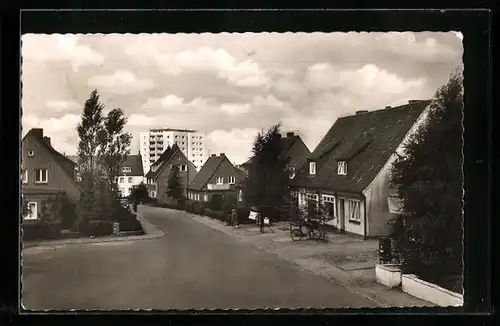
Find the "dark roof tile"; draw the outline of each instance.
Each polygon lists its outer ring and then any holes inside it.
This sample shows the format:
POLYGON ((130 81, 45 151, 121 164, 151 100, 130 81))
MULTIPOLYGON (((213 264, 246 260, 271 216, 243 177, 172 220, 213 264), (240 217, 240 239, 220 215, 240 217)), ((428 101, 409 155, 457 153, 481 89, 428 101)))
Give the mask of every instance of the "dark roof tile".
POLYGON ((309 175, 309 168, 307 164, 302 167, 292 182, 292 187, 311 188, 358 193, 362 192, 374 179, 401 143, 408 132, 431 101, 419 101, 396 107, 373 111, 367 113, 340 118, 336 121, 318 145, 309 158, 316 162, 316 175, 309 175), (347 160, 347 175, 337 175, 337 164, 339 160, 347 160))

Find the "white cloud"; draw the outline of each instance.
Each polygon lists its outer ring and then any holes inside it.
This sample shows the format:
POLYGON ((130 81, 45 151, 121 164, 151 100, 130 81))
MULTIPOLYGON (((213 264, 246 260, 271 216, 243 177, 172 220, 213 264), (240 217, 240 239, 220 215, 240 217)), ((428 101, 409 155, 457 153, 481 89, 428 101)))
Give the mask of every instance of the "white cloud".
POLYGON ((76 109, 83 105, 74 100, 50 100, 46 102, 45 106, 46 108, 51 110, 51 112, 58 112, 58 113, 71 110, 76 109))
POLYGON ((74 71, 78 71, 80 67, 91 65, 98 65, 104 63, 104 56, 86 45, 79 44, 80 37, 73 34, 68 34, 62 35, 58 34, 52 35, 44 35, 26 34, 22 36, 22 49, 21 51, 23 59, 38 61, 65 61, 70 62, 74 71))
POLYGON ((170 94, 162 98, 152 98, 148 99, 145 103, 141 105, 141 109, 148 109, 165 108, 178 107, 184 104, 184 99, 181 97, 174 95, 170 94))
POLYGON ((250 59, 243 60, 239 60, 224 49, 213 49, 206 47, 201 47, 195 50, 188 50, 180 52, 176 54, 163 54, 151 45, 147 45, 144 49, 140 49, 137 45, 131 45, 124 51, 127 55, 135 57, 143 64, 147 64, 151 62, 151 57, 155 58, 157 64, 166 74, 177 75, 184 72, 193 72, 193 71, 214 73, 220 78, 224 79, 233 84, 239 86, 262 86, 269 82, 269 78, 264 70, 260 67, 258 63, 250 59), (148 53, 149 60, 144 58, 140 54, 148 53))
POLYGON ((210 152, 216 154, 225 153, 226 155, 232 163, 240 164, 244 162, 249 158, 254 138, 260 130, 252 128, 237 129, 236 128, 229 130, 216 130, 211 132, 207 135, 210 140, 211 145, 210 152))
POLYGON ((231 103, 227 103, 229 104, 223 104, 219 107, 221 111, 232 115, 237 114, 241 114, 250 112, 251 108, 251 106, 249 103, 243 104, 231 103))
POLYGON ((374 93, 395 94, 401 93, 413 88, 418 89, 422 88, 425 84, 425 79, 419 78, 405 80, 394 74, 388 72, 373 64, 367 64, 360 68, 355 70, 343 70, 333 66, 328 63, 320 63, 309 67, 306 78, 306 84, 314 90, 325 90, 339 88, 344 88, 348 90, 352 93, 364 96, 371 95, 374 93))
POLYGON ((144 90, 149 90, 155 87, 155 83, 151 80, 147 79, 138 79, 132 72, 125 70, 119 70, 114 73, 109 75, 100 75, 92 77, 88 79, 88 85, 94 87, 102 88, 110 92, 124 94, 124 93, 146 91, 144 90))

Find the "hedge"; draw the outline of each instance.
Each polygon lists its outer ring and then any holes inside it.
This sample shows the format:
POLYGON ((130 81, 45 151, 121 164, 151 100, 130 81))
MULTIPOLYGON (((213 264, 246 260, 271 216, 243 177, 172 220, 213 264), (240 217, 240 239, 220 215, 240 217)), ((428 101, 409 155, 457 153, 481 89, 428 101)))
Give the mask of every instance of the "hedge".
POLYGON ((23 236, 23 240, 49 240, 58 238, 60 236, 60 232, 62 227, 60 222, 38 222, 36 223, 25 224, 22 226, 23 236))
POLYGON ((209 208, 205 208, 204 210, 204 214, 210 217, 215 218, 222 221, 226 221, 227 217, 227 215, 223 213, 225 212, 213 210, 209 208))
POLYGON ((89 221, 87 231, 89 235, 96 236, 96 237, 103 236, 107 236, 112 234, 113 232, 113 222, 109 221, 102 221, 99 220, 95 221, 89 221))
POLYGON ((177 204, 166 204, 168 203, 157 204, 158 207, 169 208, 169 209, 180 210, 185 210, 185 204, 181 202, 177 204))

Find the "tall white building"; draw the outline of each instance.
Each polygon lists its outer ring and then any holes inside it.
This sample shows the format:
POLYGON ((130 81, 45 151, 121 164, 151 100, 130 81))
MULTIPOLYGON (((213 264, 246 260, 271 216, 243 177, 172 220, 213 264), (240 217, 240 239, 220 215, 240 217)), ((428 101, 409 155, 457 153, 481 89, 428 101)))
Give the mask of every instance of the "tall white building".
POLYGON ((166 149, 168 146, 172 146, 176 143, 184 154, 195 166, 199 170, 208 158, 208 149, 204 133, 191 130, 174 129, 166 128, 162 128, 160 129, 151 129, 147 132, 141 132, 139 137, 140 145, 140 151, 142 158, 144 173, 148 172, 151 164, 155 162, 166 149))

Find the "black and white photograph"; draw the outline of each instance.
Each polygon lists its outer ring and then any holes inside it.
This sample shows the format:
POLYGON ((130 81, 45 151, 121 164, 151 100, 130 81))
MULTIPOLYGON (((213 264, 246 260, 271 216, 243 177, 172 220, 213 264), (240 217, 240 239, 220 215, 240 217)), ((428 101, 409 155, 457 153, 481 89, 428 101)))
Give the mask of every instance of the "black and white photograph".
POLYGON ((332 308, 457 307, 464 306, 463 219, 464 212, 463 145, 463 34, 457 30, 437 32, 315 32, 104 34, 23 34, 21 38, 21 120, 20 177, 22 200, 21 305, 27 311, 110 310, 266 309, 332 308))

